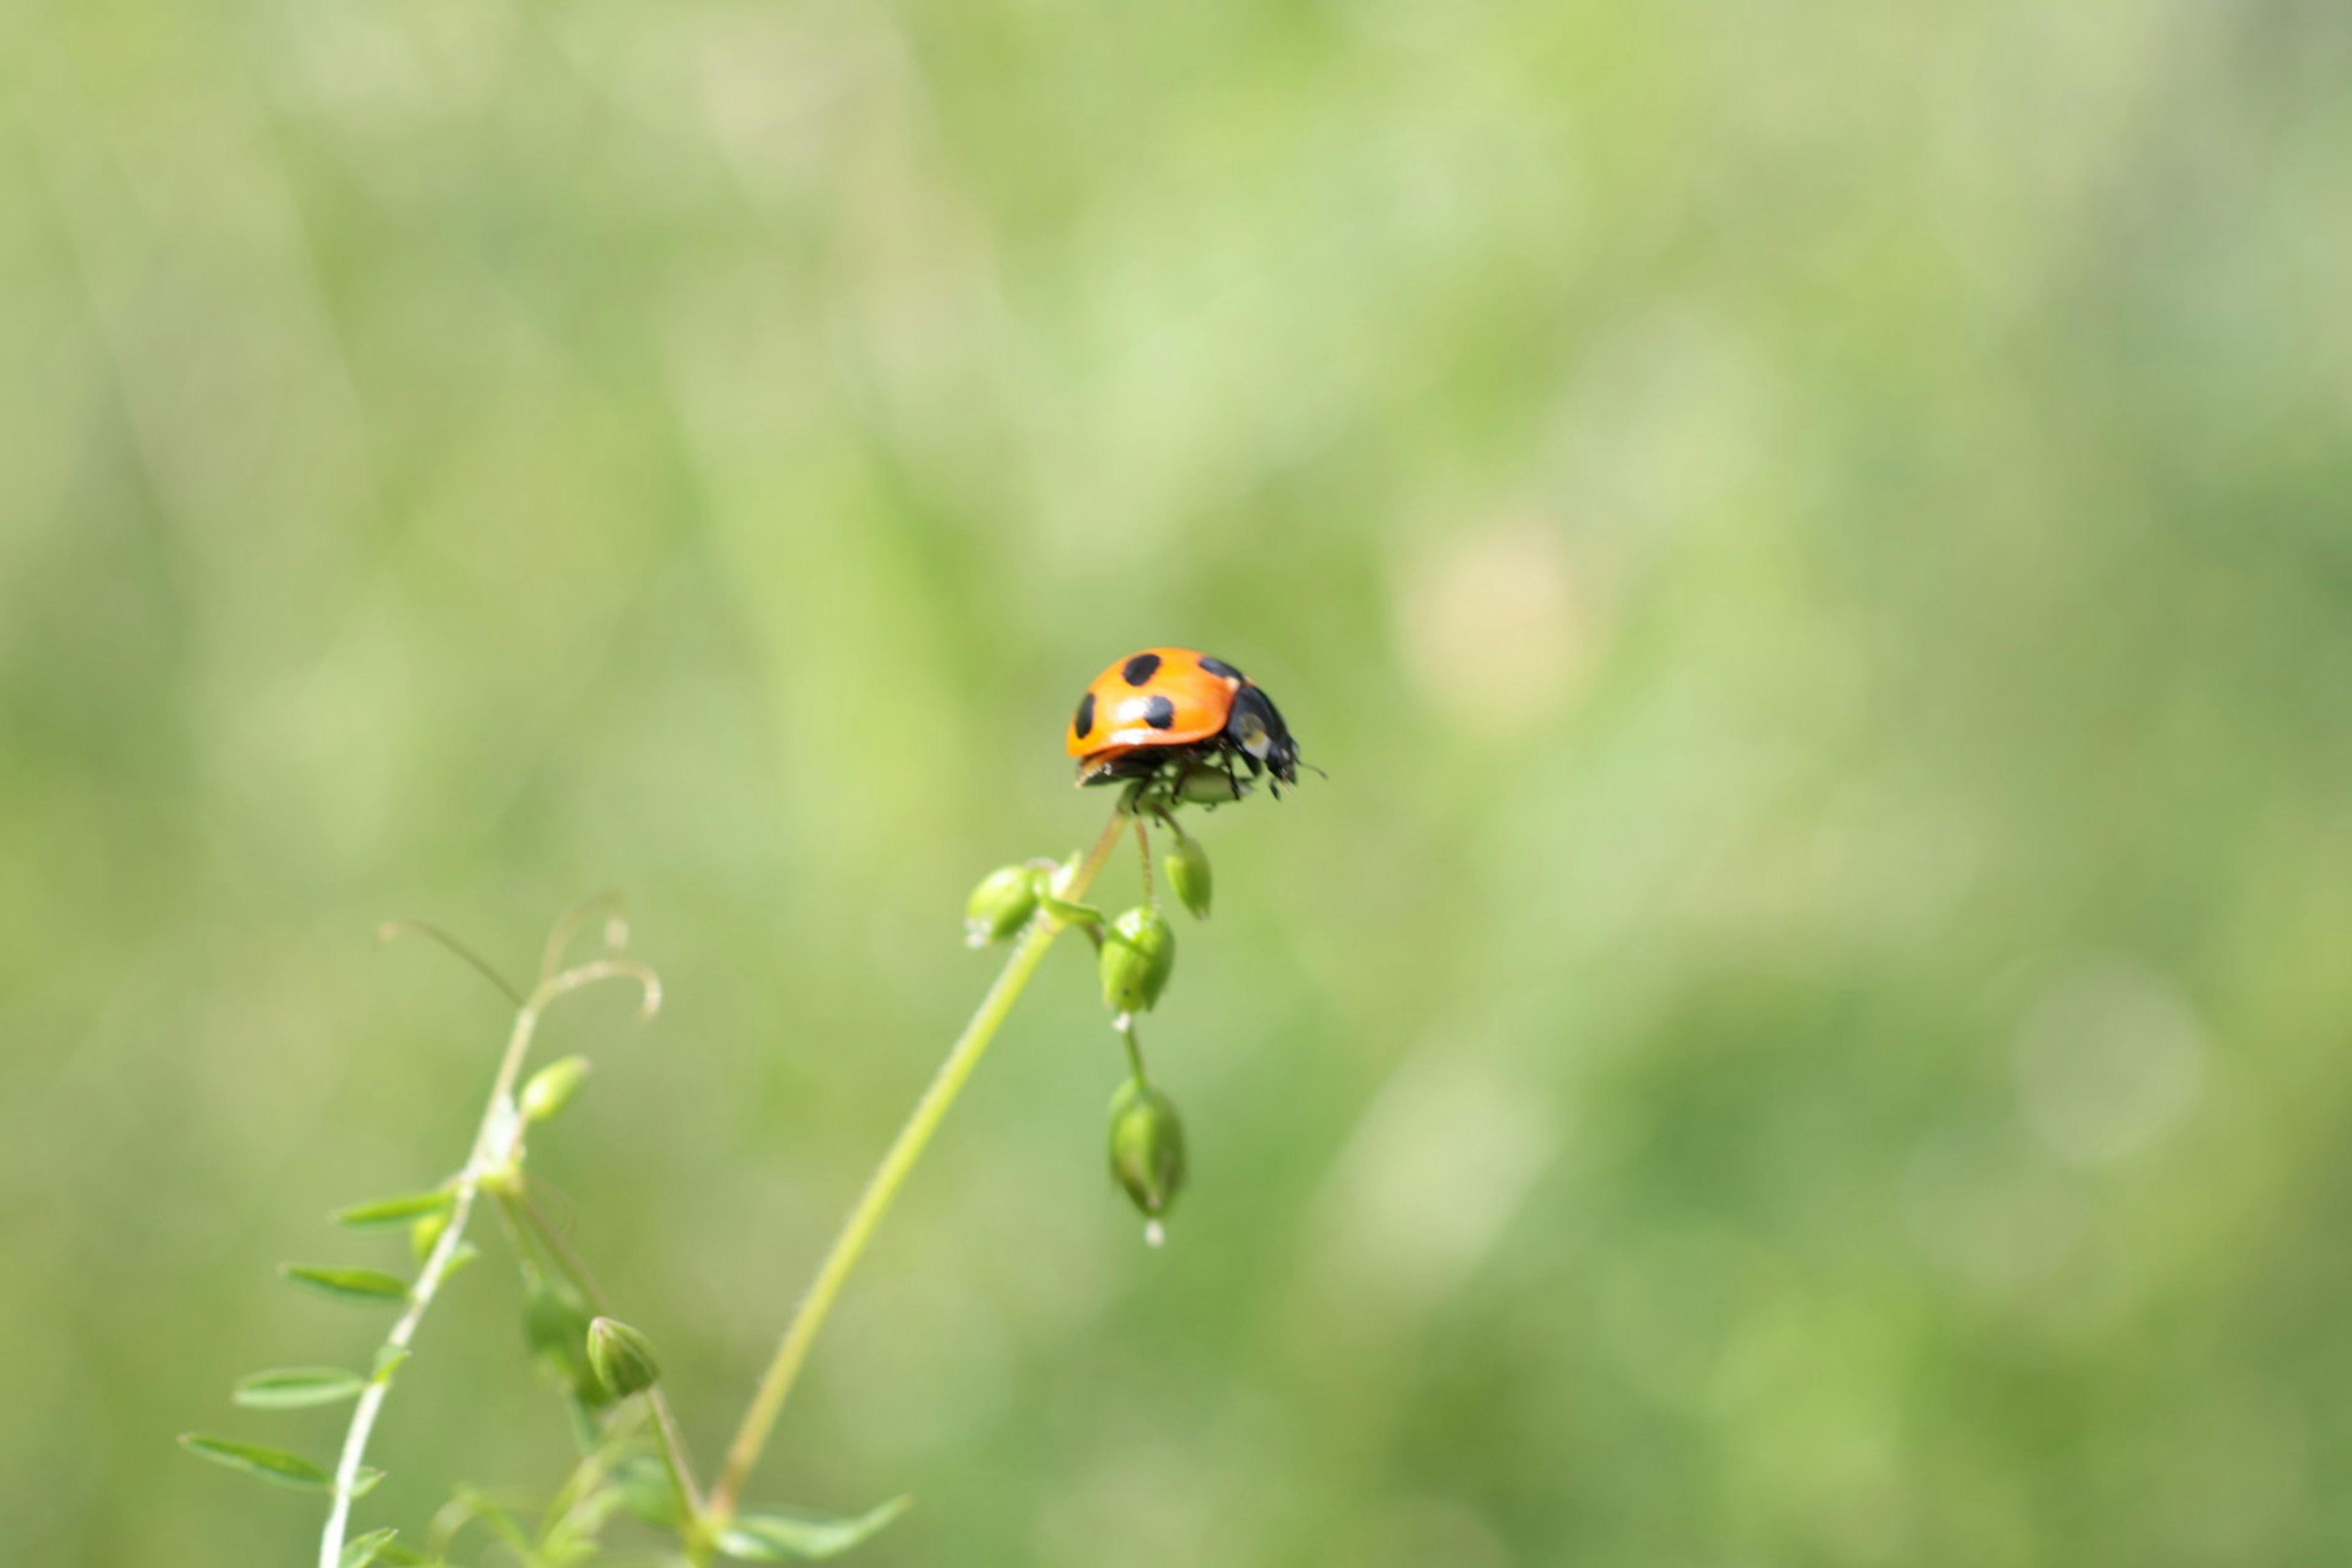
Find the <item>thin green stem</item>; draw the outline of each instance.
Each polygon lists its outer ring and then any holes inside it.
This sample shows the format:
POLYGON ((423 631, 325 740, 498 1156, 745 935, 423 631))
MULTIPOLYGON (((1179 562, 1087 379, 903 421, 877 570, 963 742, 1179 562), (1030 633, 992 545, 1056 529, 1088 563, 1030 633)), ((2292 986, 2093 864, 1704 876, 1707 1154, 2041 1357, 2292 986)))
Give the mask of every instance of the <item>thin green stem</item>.
POLYGON ((422 936, 436 942, 466 963, 488 981, 518 1008, 525 1005, 527 998, 493 964, 469 946, 442 928, 422 921, 398 920, 384 922, 377 928, 378 942, 388 942, 403 936, 422 936))
POLYGON ((1137 1034, 1135 1016, 1131 1014, 1125 1014, 1114 1026, 1121 1037, 1134 1079, 1139 1084, 1148 1084, 1150 1080, 1137 1034))
MULTIPOLYGON (((743 1418, 712 1494, 708 1517, 714 1525, 730 1520, 820 1330, 903 1184, 1062 929, 1061 923, 1042 910, 1018 940, 1000 973, 877 1168, 836 1237, 786 1331, 743 1418)), ((1121 808, 1085 858, 1057 879, 1055 896, 1073 902, 1082 899, 1131 819, 1121 808)))
POLYGON ((1157 900, 1153 877, 1152 860, 1148 828, 1143 819, 1139 816, 1134 822, 1140 865, 1143 903, 1147 909, 1157 909, 1157 900))
MULTIPOLYGON (((377 1364, 397 1361, 387 1352, 406 1352, 438 1289, 455 1268, 476 1198, 493 1179, 501 1179, 519 1162, 525 1125, 513 1091, 542 1014, 557 998, 582 986, 607 978, 635 978, 646 991, 645 1016, 659 1005, 659 982, 642 965, 604 960, 547 977, 523 1002, 518 1010, 468 1159, 451 1184, 454 1195, 447 1223, 411 1289, 407 1306, 386 1338, 377 1364)), ((334 1475, 332 1504, 321 1539, 320 1568, 340 1568, 354 1490, 371 1434, 391 1386, 389 1367, 373 1375, 353 1409, 334 1475)))
MULTIPOLYGON (((501 1195, 500 1203, 511 1221, 532 1237, 548 1260, 577 1288, 599 1315, 614 1316, 610 1300, 582 1256, 541 1206, 527 1184, 518 1194, 501 1195)), ((704 1506, 674 1415, 660 1384, 646 1390, 646 1405, 652 1415, 657 1441, 689 1519, 698 1521, 704 1506)))
MULTIPOLYGON (((513 1081, 540 1019, 540 1008, 527 1002, 518 1012, 504 1058, 467 1164, 458 1176, 449 1219, 412 1288, 406 1308, 384 1341, 385 1352, 406 1351, 457 1253, 483 1178, 502 1153, 501 1134, 510 1140, 520 1128, 512 1106, 513 1081)), ((321 1540, 320 1568, 339 1568, 356 1482, 372 1431, 390 1388, 390 1376, 379 1372, 363 1389, 348 1426, 334 1479, 333 1500, 321 1540)))
POLYGON ((572 1283, 599 1315, 613 1315, 608 1300, 583 1258, 536 1200, 532 1184, 527 1181, 516 1194, 502 1194, 501 1201, 518 1226, 533 1239, 548 1262, 572 1283))

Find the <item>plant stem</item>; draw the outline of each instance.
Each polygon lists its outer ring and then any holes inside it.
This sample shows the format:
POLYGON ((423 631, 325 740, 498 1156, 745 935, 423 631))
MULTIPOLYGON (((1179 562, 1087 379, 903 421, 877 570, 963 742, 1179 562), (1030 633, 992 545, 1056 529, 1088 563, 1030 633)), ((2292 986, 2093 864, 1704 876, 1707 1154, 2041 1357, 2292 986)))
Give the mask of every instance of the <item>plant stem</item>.
POLYGON ((1132 1076, 1139 1084, 1149 1084, 1150 1080, 1136 1030, 1135 1016, 1131 1014, 1121 1015, 1114 1026, 1121 1037, 1130 1067, 1132 1076))
MULTIPOLYGON (((1018 940, 1000 973, 898 1134, 850 1213, 779 1344, 740 1425, 712 1494, 708 1518, 717 1525, 730 1520, 812 1345, 845 1283, 905 1181, 1064 926, 1042 910, 1018 940)), ((1056 897, 1074 902, 1082 899, 1130 820, 1122 806, 1085 858, 1061 874, 1053 889, 1056 897)))
MULTIPOLYGON (((558 1270, 565 1275, 600 1315, 614 1316, 610 1301, 583 1258, 551 1221, 526 1184, 517 1194, 500 1194, 501 1206, 517 1226, 529 1232, 558 1270)), ((704 1508, 675 1417, 660 1384, 645 1391, 658 1445, 690 1519, 698 1520, 704 1508)))
POLYGON ((1154 885, 1151 853, 1147 825, 1139 816, 1136 820, 1136 838, 1139 857, 1144 906, 1148 909, 1157 909, 1157 898, 1154 885))
MULTIPOLYGON (((659 1005, 659 982, 644 966, 615 961, 600 961, 548 977, 520 1006, 469 1158, 453 1183, 454 1196, 448 1221, 411 1289, 407 1307, 384 1340, 384 1351, 406 1352, 438 1289, 453 1268, 474 1204, 488 1177, 506 1172, 517 1160, 526 1125, 514 1099, 515 1085, 542 1014, 555 999, 584 984, 609 978, 635 978, 646 990, 645 1016, 659 1005)), ((355 1487, 372 1431, 391 1387, 389 1370, 373 1374, 353 1410, 335 1473, 332 1505, 321 1539, 320 1568, 339 1568, 355 1487)))

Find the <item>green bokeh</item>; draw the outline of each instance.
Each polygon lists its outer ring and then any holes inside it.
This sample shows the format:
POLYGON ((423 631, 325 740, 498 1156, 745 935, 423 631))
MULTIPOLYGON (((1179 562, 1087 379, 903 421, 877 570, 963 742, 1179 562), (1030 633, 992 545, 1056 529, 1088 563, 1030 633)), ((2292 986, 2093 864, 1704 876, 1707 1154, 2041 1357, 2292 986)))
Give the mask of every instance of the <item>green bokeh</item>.
MULTIPOLYGON (((340 1415, 230 1411, 227 1386, 254 1367, 359 1360, 374 1323, 274 1281, 276 1261, 394 1263, 398 1245, 328 1231, 331 1207, 435 1180, 459 1158, 505 1026, 497 997, 430 948, 371 944, 383 916, 442 922, 519 971, 574 896, 618 884, 670 1004, 642 1031, 617 994, 569 1005, 547 1039, 599 1068, 535 1152, 631 1321, 657 1342, 693 1447, 713 1457, 831 1227, 992 970, 959 943, 964 892, 992 865, 1087 841, 1105 802, 1071 790, 1057 733, 1086 678, 1138 645, 1206 646, 1264 681, 1329 779, 1203 821, 1220 895, 1148 1030, 1191 1137, 1192 1182, 1160 1252, 1103 1173, 1103 1107, 1121 1068, 1082 953, 1056 952, 856 1280, 771 1453, 763 1495, 850 1511, 908 1489, 920 1503, 859 1561, 1079 1568, 2320 1564, 2352 1559, 2352 1505, 2330 1479, 2352 1439, 2352 9, 2329 3, 1610 5, 1515 0, 547 4, 547 0, 30 0, 0 16, 0 1562, 131 1566, 306 1562, 320 1509, 194 1463, 171 1440, 192 1426, 326 1452, 340 1415)), ((449 1481, 544 1485, 568 1440, 525 1362, 509 1270, 462 1275, 392 1404, 362 1521, 419 1526, 449 1481)))

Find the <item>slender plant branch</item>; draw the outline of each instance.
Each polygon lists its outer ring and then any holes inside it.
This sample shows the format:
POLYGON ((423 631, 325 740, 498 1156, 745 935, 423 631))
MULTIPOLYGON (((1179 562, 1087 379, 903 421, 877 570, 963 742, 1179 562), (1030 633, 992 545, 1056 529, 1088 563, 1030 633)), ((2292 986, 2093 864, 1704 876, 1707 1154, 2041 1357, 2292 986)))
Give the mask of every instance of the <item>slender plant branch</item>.
POLYGON ((1139 857, 1144 906, 1148 908, 1157 908, 1157 903, 1153 878, 1152 862, 1148 826, 1141 817, 1138 816, 1135 823, 1136 839, 1139 857))
MULTIPOLYGON (((610 978, 637 980, 646 995, 639 1017, 648 1017, 659 1005, 661 991, 657 978, 646 967, 606 959, 549 976, 520 1005, 468 1160, 452 1183, 453 1199, 447 1222, 410 1290, 407 1306, 388 1334, 373 1372, 353 1411, 335 1472, 331 1512, 321 1538, 320 1568, 340 1568, 351 1507, 371 1433, 389 1392, 397 1361, 408 1349, 431 1302, 455 1266, 476 1198, 489 1179, 503 1179, 518 1160, 526 1126, 513 1091, 542 1014, 553 1001, 579 987, 610 978)), ((472 956, 460 945, 427 927, 405 927, 438 937, 463 956, 472 956)), ((496 972, 475 959, 477 965, 496 979, 496 972)))
POLYGON ((607 917, 606 946, 617 949, 626 944, 625 902, 618 889, 605 888, 581 900, 563 913, 551 931, 543 950, 539 980, 542 984, 559 972, 565 953, 581 928, 600 912, 607 917))
POLYGON ((515 1193, 500 1194, 500 1203, 520 1230, 526 1232, 560 1272, 577 1287, 592 1308, 601 1315, 612 1315, 610 1302, 583 1259, 535 1199, 532 1184, 527 1183, 515 1193))
POLYGON ((1133 1078, 1139 1083, 1150 1083, 1149 1078, 1137 1033, 1134 1014, 1120 1015, 1114 1026, 1121 1037, 1133 1078))
MULTIPOLYGON (((803 1299, 755 1392, 713 1490, 708 1518, 717 1527, 730 1520, 792 1387, 835 1302, 905 1181, 1064 926, 1049 912, 1040 910, 1014 946, 1003 969, 873 1173, 803 1299)), ((1083 898, 1131 819, 1122 806, 1085 858, 1060 873, 1053 888, 1056 898, 1074 902, 1083 898)))
MULTIPOLYGON (((518 1227, 528 1232, 540 1245, 543 1252, 573 1284, 600 1315, 614 1316, 610 1300, 580 1254, 537 1202, 529 1184, 513 1194, 500 1194, 501 1208, 518 1227)), ((658 1445, 690 1520, 700 1520, 703 1503, 675 1416, 659 1383, 645 1392, 658 1445)))
POLYGON ((387 942, 407 935, 420 936, 435 942, 472 967, 486 978, 519 1009, 526 1004, 527 997, 494 966, 470 946, 442 928, 423 921, 400 920, 383 922, 376 929, 378 942, 387 942))

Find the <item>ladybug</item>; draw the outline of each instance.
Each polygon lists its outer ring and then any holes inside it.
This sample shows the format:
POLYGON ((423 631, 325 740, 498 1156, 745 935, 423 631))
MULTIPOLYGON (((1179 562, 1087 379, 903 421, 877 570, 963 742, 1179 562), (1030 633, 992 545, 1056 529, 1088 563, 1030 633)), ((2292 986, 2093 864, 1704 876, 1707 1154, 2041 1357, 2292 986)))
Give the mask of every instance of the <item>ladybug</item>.
POLYGON ((1188 798, 1240 798, 1246 789, 1235 764, 1245 765, 1252 779, 1269 773, 1276 797, 1283 784, 1296 784, 1299 762, 1297 745, 1272 700, 1234 666, 1193 649, 1166 646, 1140 651, 1108 668, 1091 683, 1078 703, 1066 738, 1066 753, 1078 760, 1081 785, 1161 776, 1188 798))

